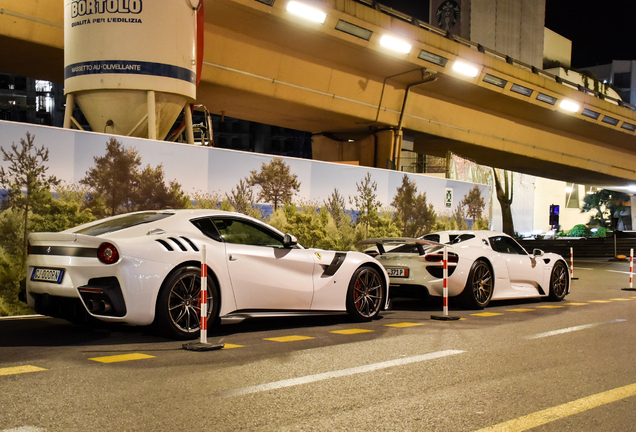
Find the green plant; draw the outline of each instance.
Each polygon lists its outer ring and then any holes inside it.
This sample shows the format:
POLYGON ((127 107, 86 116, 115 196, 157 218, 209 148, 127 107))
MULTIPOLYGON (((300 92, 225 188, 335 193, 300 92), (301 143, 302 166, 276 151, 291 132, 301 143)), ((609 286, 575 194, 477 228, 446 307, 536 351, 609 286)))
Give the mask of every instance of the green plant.
POLYGON ((567 236, 570 237, 589 237, 591 233, 589 229, 585 225, 581 224, 577 224, 573 228, 569 230, 567 236))

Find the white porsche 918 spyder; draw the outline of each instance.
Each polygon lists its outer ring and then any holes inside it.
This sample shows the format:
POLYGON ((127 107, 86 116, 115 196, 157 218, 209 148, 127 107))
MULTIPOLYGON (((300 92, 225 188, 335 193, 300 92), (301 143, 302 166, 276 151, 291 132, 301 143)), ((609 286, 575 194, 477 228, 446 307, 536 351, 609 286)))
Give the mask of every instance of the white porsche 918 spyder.
POLYGON ((34 233, 30 235, 26 291, 27 303, 38 313, 74 320, 87 314, 100 320, 138 325, 156 324, 166 336, 183 339, 197 337, 200 328, 201 250, 205 244, 206 250, 209 321, 236 321, 251 317, 347 313, 361 321, 374 319, 385 307, 388 296, 388 274, 376 260, 361 252, 339 252, 302 248, 293 236, 282 233, 260 221, 242 214, 213 210, 168 210, 129 213, 86 224, 58 233, 34 233))
POLYGON ((380 254, 375 257, 385 268, 389 274, 392 297, 422 297, 443 295, 443 247, 447 247, 448 259, 448 297, 459 297, 466 307, 480 309, 486 307, 491 300, 516 299, 541 297, 560 302, 570 291, 570 277, 567 264, 560 255, 535 249, 531 255, 515 240, 506 234, 490 231, 448 231, 436 233, 433 241, 425 239, 386 238, 365 240, 358 246, 376 245, 380 254), (383 245, 398 243, 397 247, 390 249, 383 245), (445 246, 438 241, 447 241, 445 246))

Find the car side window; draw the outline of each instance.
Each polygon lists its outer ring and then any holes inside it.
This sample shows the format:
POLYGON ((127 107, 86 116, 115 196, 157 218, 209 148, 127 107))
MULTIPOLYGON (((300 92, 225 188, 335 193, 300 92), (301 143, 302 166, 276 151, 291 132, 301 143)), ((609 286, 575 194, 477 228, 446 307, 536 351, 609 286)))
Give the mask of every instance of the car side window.
POLYGON ((191 220, 191 223, 197 227, 204 235, 214 240, 221 242, 222 239, 219 233, 211 219, 206 217, 206 218, 191 220))
POLYGON ((236 244, 259 246, 268 247, 283 248, 283 238, 276 233, 265 228, 249 222, 230 218, 214 218, 213 222, 221 237, 224 242, 236 244))
POLYGON ((437 242, 439 243, 440 241, 440 235, 438 234, 428 234, 424 236, 423 239, 426 240, 437 242))
POLYGON ((489 238, 492 249, 497 252, 501 253, 510 254, 527 255, 527 252, 513 239, 509 237, 501 236, 493 237, 489 238))

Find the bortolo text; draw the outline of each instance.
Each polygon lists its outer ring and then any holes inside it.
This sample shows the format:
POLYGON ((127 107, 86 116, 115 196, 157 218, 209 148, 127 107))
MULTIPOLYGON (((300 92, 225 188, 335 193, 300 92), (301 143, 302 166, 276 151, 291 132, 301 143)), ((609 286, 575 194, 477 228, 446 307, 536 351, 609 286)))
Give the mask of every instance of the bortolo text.
POLYGON ((142 0, 73 0, 71 4, 71 18, 75 18, 81 16, 86 16, 94 14, 113 13, 126 13, 139 14, 143 9, 142 0))

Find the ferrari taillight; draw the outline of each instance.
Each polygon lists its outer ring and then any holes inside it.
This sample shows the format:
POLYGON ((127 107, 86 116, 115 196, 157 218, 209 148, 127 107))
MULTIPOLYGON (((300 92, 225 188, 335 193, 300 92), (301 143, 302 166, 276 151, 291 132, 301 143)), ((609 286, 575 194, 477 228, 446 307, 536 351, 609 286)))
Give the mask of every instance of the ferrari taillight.
POLYGON ((116 248, 113 244, 105 242, 100 245, 98 249, 98 258, 102 263, 107 264, 111 264, 116 263, 119 259, 119 254, 116 248))

